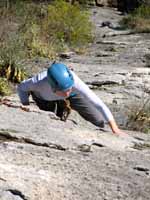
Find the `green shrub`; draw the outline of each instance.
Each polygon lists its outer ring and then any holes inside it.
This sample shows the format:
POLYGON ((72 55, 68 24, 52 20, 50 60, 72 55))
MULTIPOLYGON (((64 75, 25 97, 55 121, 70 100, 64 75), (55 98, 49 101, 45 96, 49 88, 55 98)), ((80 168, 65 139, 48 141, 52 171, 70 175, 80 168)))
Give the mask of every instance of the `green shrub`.
POLYGON ((37 24, 35 23, 33 23, 29 25, 29 27, 27 26, 26 30, 23 36, 24 38, 25 44, 27 48, 27 53, 29 58, 31 58, 37 56, 42 57, 55 58, 56 56, 56 43, 54 43, 54 41, 46 39, 46 35, 40 31, 43 29, 37 24))
POLYGON ((23 69, 21 64, 20 61, 21 60, 24 58, 25 54, 24 50, 23 49, 22 42, 17 38, 19 37, 14 37, 12 36, 6 43, 6 41, 0 44, 0 76, 6 78, 11 81, 14 82, 18 83, 22 81, 26 76, 26 73, 24 69, 23 69))
POLYGON ((123 18, 120 23, 122 25, 125 27, 133 29, 137 32, 150 32, 150 6, 143 5, 138 8, 132 13, 126 17, 123 18))
POLYGON ((0 95, 3 96, 10 95, 11 93, 10 85, 9 84, 6 78, 4 78, 0 77, 0 95))
POLYGON ((76 4, 77 5, 72 5, 62 0, 58 0, 60 1, 55 1, 53 4, 48 6, 48 16, 43 20, 42 27, 43 34, 47 35, 48 40, 53 40, 57 45, 58 43, 62 45, 63 48, 66 44, 70 47, 76 47, 85 45, 89 42, 90 42, 92 38, 91 31, 92 26, 90 22, 89 21, 89 14, 85 11, 80 10, 80 7, 76 4))
POLYGON ((150 19, 150 7, 145 5, 142 5, 134 11, 133 14, 135 16, 146 19, 150 19))
POLYGON ((33 1, 13 0, 15 1, 8 1, 5 3, 0 4, 0 26, 2 27, 0 31, 0 64, 4 66, 15 65, 22 59, 27 58, 31 58, 35 56, 46 57, 51 58, 55 58, 58 54, 61 51, 72 49, 78 50, 78 52, 82 52, 82 49, 85 49, 86 45, 92 40, 92 36, 91 32, 92 26, 89 20, 89 13, 86 11, 81 9, 77 3, 73 5, 62 0, 54 1, 50 4, 51 3, 36 3, 33 1))
MULTIPOLYGON (((23 35, 24 41, 27 47, 29 57, 37 56, 53 58, 56 57, 58 52, 60 51, 77 48, 77 49, 82 48, 92 41, 92 33, 91 35, 92 25, 89 19, 89 13, 86 11, 81 9, 78 4, 72 5, 62 0, 58 0, 50 4, 44 5, 31 3, 29 4, 26 3, 21 9, 17 9, 19 11, 17 16, 20 16, 22 19, 22 24, 20 27, 20 31, 23 35)), ((19 3, 17 7, 19 8, 19 3)))
POLYGON ((9 65, 14 64, 18 62, 25 57, 24 44, 23 46, 21 39, 17 37, 12 35, 9 39, 8 37, 6 42, 5 40, 4 42, 0 44, 0 63, 4 65, 9 65))

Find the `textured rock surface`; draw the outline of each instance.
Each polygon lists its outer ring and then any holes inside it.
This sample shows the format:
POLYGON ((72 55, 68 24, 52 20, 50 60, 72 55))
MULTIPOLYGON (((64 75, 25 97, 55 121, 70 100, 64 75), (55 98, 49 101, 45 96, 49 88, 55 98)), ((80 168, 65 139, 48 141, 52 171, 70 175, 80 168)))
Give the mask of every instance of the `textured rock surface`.
MULTIPOLYGON (((122 18, 116 10, 100 8, 98 9, 93 9, 93 16, 92 20, 96 25, 95 31, 96 35, 94 45, 93 43, 88 52, 84 55, 71 56, 70 59, 66 59, 65 62, 74 68, 74 69, 80 76, 84 80, 88 83, 103 100, 113 108, 117 109, 117 116, 121 119, 125 119, 123 113, 121 113, 129 104, 134 104, 140 101, 145 101, 145 99, 149 97, 150 91, 150 69, 148 64, 144 56, 150 54, 149 44, 150 46, 150 38, 149 34, 133 34, 131 30, 122 30, 119 25, 118 21, 122 18), (101 26, 105 22, 109 22, 109 26, 101 26), (120 114, 123 115, 123 117, 120 118, 120 114)), ((125 121, 120 123, 125 124, 125 121)))
POLYGON ((102 6, 112 6, 117 7, 117 0, 96 0, 97 5, 102 6))
MULTIPOLYGON (((150 138, 146 135, 133 133, 129 132, 129 136, 123 137, 117 137, 113 135, 106 128, 104 132, 97 129, 88 123, 87 127, 81 119, 76 126, 73 122, 75 119, 72 115, 66 123, 58 121, 53 114, 50 115, 46 112, 42 112, 32 105, 30 107, 30 112, 26 112, 18 108, 12 108, 5 105, 1 105, 0 110, 2 114, 0 120, 0 199, 7 200, 36 200, 40 199, 44 200, 51 199, 55 200, 60 199, 97 199, 148 199, 150 190, 149 184, 150 178, 150 138)), ((12 96, 15 105, 19 105, 18 99, 12 96)))
MULTIPOLYGON (((18 98, 15 93, 12 97, 8 97, 10 101, 15 107, 9 107, 5 105, 0 105, 1 118, 0 119, 0 200, 94 200, 130 200, 134 199, 139 200, 149 200, 150 188, 150 136, 145 134, 126 131, 129 135, 125 137, 117 137, 111 134, 108 126, 103 130, 100 130, 89 123, 84 121, 77 113, 73 112, 66 123, 60 121, 54 114, 38 110, 38 108, 31 102, 29 113, 19 108, 20 104, 18 98)), ((82 56, 71 54, 67 58, 62 60, 73 67, 76 72, 92 87, 94 87, 96 93, 112 108, 117 108, 114 112, 117 116, 121 116, 122 109, 125 104, 134 100, 140 99, 142 95, 149 95, 148 91, 150 83, 150 75, 149 68, 145 68, 144 55, 149 53, 149 35, 130 34, 126 31, 118 31, 118 20, 122 17, 114 10, 100 8, 92 10, 93 16, 93 20, 96 25, 96 35, 95 42, 90 48, 88 53, 82 56), (105 21, 110 21, 112 26, 110 27, 100 25, 105 21), (143 90, 146 86, 148 90, 143 90)), ((44 61, 37 61, 35 67, 35 71, 40 69, 44 61)), ((123 121, 124 117, 117 117, 118 122, 123 121)), ((46 67, 47 60, 44 64, 46 67)))

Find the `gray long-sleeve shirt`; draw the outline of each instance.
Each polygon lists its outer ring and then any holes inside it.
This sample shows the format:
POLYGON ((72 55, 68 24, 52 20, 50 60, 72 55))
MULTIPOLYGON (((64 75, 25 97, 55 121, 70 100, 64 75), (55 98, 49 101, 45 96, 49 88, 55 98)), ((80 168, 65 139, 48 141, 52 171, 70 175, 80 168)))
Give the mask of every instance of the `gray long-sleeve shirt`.
MULTIPOLYGON (((47 79, 47 71, 44 71, 31 78, 24 81, 20 84, 18 86, 17 90, 22 104, 28 104, 29 102, 29 92, 33 91, 35 95, 40 98, 44 100, 51 101, 56 100, 60 100, 65 98, 60 96, 59 96, 55 93, 53 91, 47 79)), ((74 93, 82 95, 87 99, 99 110, 103 117, 106 122, 113 120, 113 116, 110 110, 109 109, 97 95, 80 79, 75 73, 71 71, 74 81, 73 89, 73 93, 74 93)))

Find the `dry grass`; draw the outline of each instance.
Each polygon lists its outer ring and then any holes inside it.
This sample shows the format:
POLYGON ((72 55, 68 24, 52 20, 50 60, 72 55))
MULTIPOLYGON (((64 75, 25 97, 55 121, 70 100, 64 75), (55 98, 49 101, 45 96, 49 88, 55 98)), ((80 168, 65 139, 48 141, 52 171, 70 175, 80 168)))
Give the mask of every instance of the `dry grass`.
POLYGON ((135 104, 135 102, 133 105, 129 106, 128 113, 127 128, 131 130, 138 131, 146 133, 150 133, 150 98, 149 98, 144 101, 144 100, 141 102, 135 104))

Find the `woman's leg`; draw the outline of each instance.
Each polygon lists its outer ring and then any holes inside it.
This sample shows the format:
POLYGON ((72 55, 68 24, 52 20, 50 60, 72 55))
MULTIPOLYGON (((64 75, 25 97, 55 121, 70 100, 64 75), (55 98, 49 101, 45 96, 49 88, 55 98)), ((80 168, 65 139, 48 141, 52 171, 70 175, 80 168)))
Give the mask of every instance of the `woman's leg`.
POLYGON ((70 102, 70 104, 71 108, 75 110, 86 120, 99 127, 104 127, 104 119, 103 121, 101 113, 97 110, 95 106, 84 97, 80 95, 77 95, 69 98, 70 102))
POLYGON ((64 100, 48 101, 41 99, 37 97, 36 96, 33 92, 31 94, 33 99, 38 107, 39 107, 39 109, 46 111, 50 111, 55 113, 62 121, 66 121, 71 111, 68 106, 66 101, 64 100))

